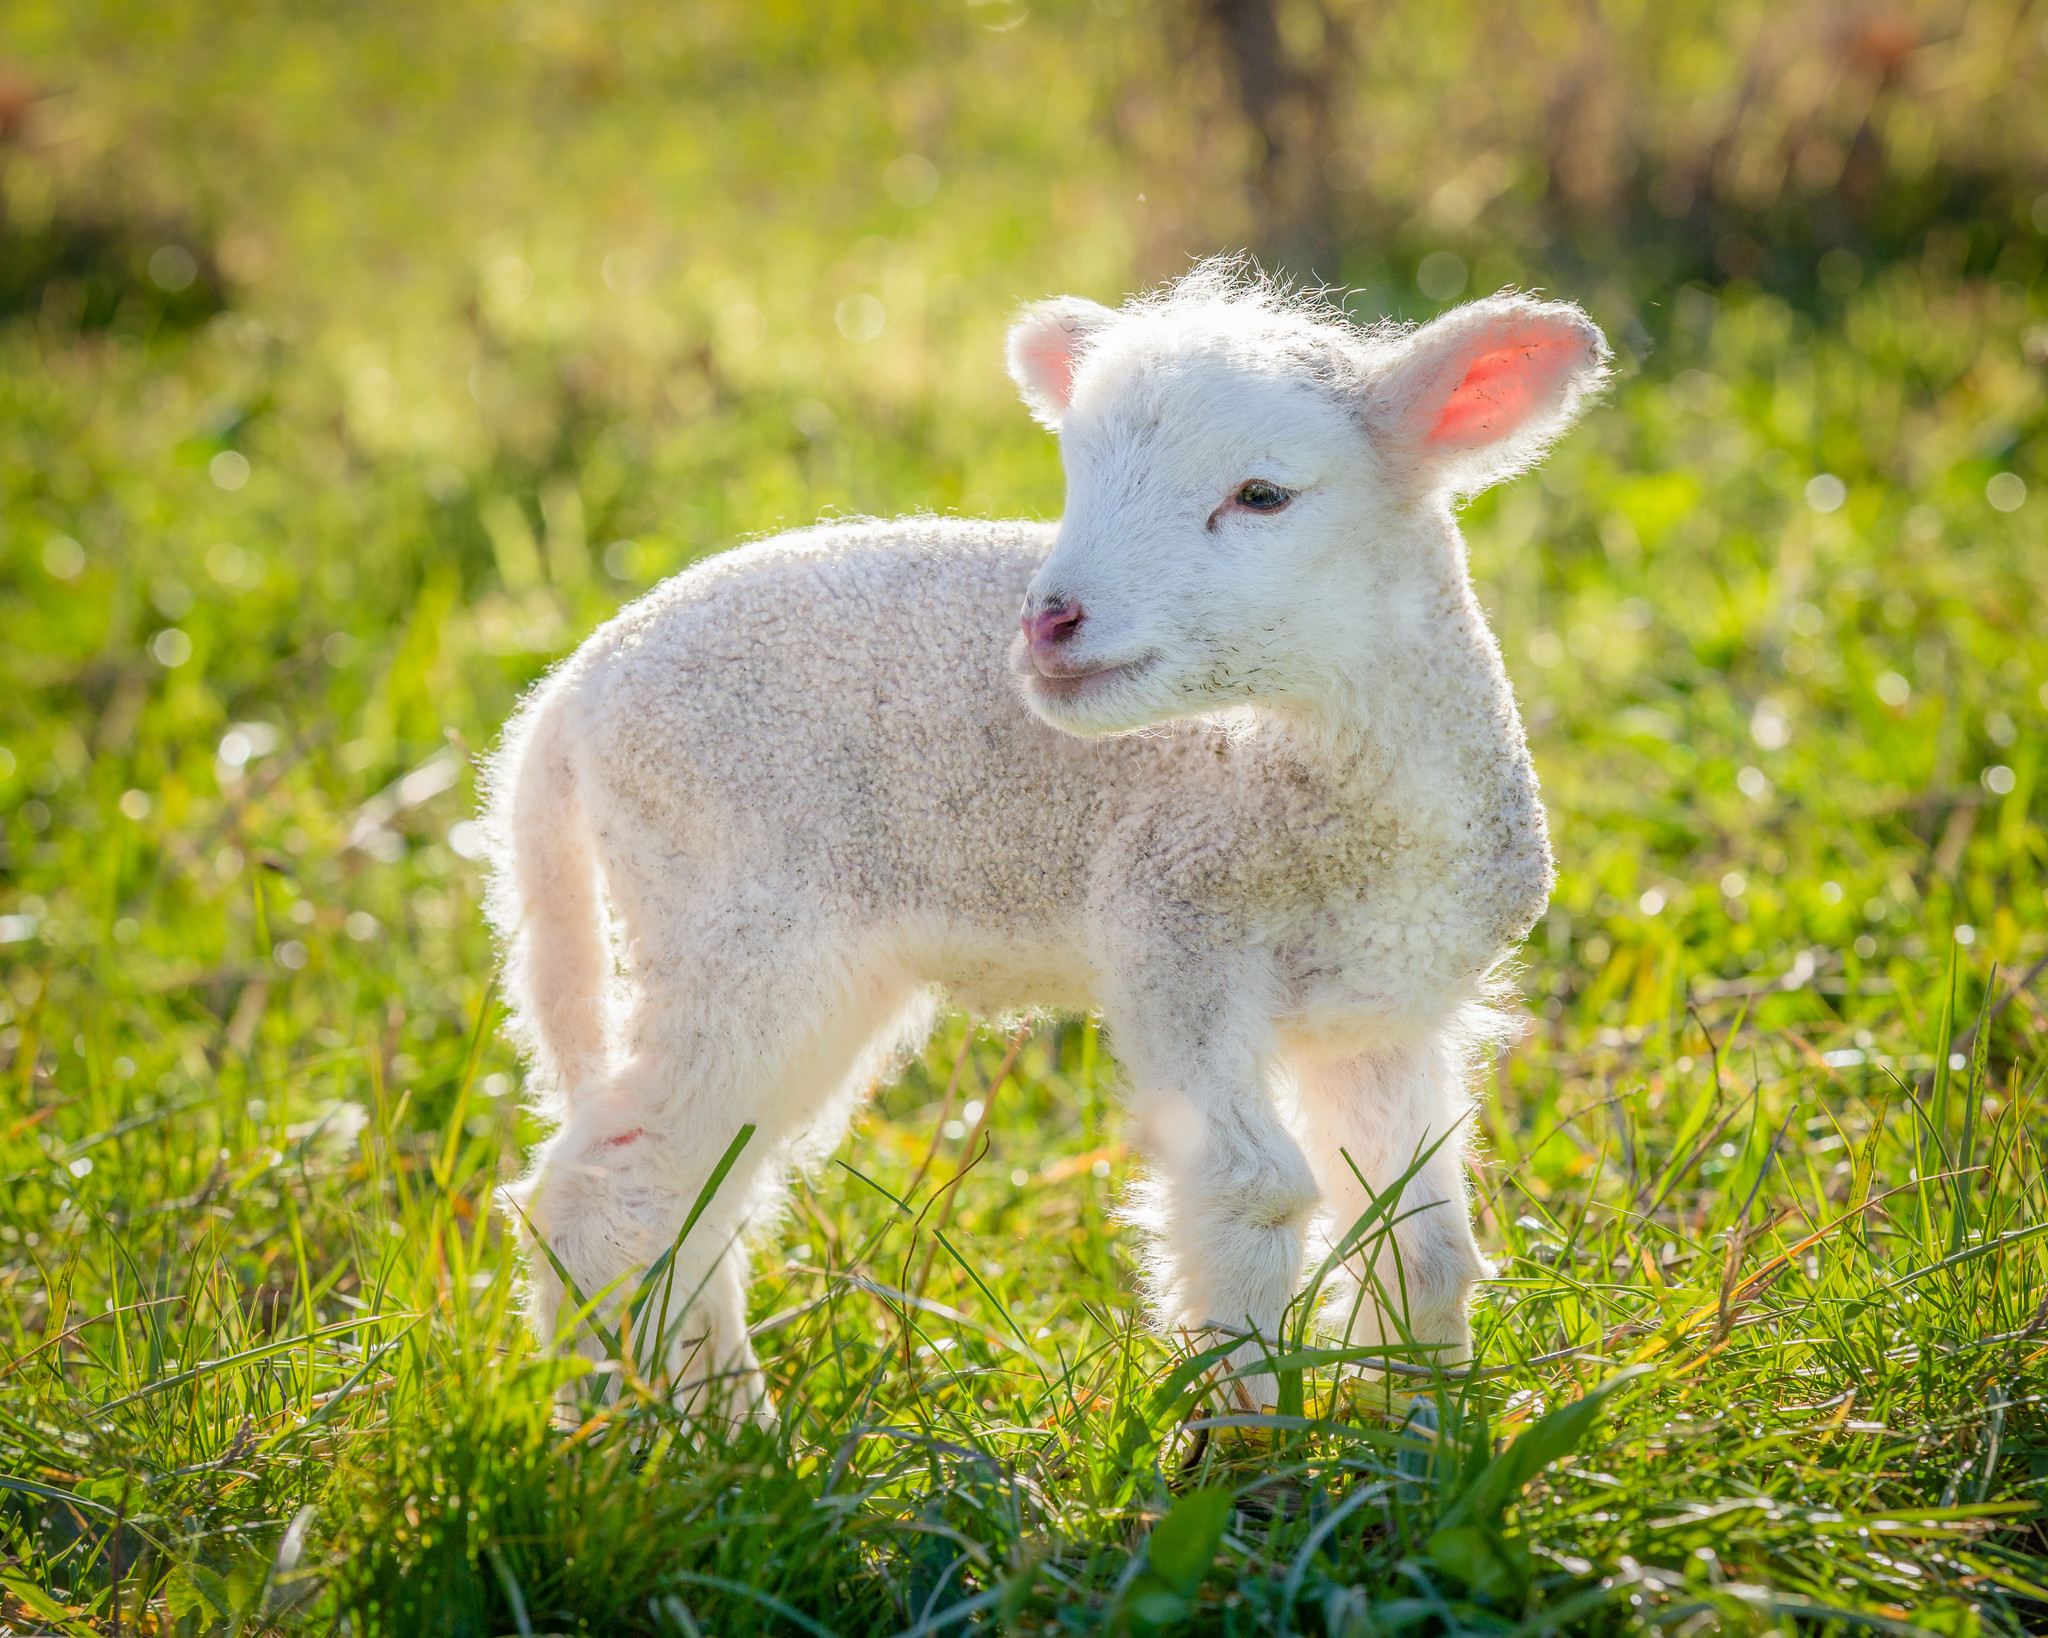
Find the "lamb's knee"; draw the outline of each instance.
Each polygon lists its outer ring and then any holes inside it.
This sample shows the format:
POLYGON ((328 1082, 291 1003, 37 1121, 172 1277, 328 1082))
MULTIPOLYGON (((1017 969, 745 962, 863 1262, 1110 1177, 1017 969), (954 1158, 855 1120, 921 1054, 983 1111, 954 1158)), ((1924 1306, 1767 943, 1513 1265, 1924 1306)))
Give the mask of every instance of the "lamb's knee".
POLYGON ((1182 1094, 1154 1093, 1133 1107, 1133 1135, 1141 1147, 1151 1155, 1177 1191, 1206 1209, 1268 1228, 1305 1221, 1320 1202, 1320 1190, 1313 1168, 1289 1133, 1269 1111, 1206 1107, 1182 1094))

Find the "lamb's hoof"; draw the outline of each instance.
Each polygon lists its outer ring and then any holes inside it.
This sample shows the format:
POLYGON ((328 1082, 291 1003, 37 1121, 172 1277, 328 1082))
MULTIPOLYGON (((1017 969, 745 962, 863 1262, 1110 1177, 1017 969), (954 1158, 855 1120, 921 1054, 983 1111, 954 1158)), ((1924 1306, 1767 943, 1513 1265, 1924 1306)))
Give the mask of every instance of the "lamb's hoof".
POLYGON ((1171 1488, 1181 1492, 1202 1485, 1231 1485, 1237 1492, 1236 1506, 1242 1513, 1258 1519, 1293 1519, 1310 1508, 1310 1495, 1295 1476, 1270 1472, 1283 1456, 1281 1448, 1291 1436, 1284 1430, 1233 1427, 1213 1430, 1201 1428, 1186 1436, 1189 1448, 1174 1476, 1171 1488))
POLYGON ((1288 1521, 1302 1516, 1311 1509, 1311 1495, 1298 1478, 1290 1475, 1275 1475, 1238 1492, 1235 1505, 1246 1517, 1263 1521, 1288 1521))

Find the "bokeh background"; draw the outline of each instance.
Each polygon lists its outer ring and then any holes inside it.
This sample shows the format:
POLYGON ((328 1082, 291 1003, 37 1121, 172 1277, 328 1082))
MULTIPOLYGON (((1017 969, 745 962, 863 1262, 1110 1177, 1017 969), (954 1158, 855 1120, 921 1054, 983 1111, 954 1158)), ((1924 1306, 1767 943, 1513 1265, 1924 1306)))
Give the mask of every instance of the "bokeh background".
MULTIPOLYGON (((1638 1501, 1548 1491, 1555 1594, 1679 1610, 1703 1560, 1645 1582, 1689 1485, 1845 1508, 2033 1506, 2048 1467, 2035 1357, 1974 1352, 1981 1334, 2029 1337, 2048 1264, 1978 1260, 1902 1291, 1954 1248, 2036 1220, 2033 1084, 2048 1018, 2024 985, 2048 946, 2041 750, 2048 705, 2048 10, 2024 0, 917 0, 417 0, 308 7, 263 0, 14 0, 0 16, 0 1298, 6 1374, 39 1408, 0 1419, 2 1611, 67 1630, 195 1630, 287 1616, 300 1596, 369 1630, 533 1631, 516 1588, 566 1628, 694 1631, 652 1597, 696 1600, 704 1631, 789 1630, 741 1581, 848 1632, 912 1624, 927 1514, 1022 1562, 975 1495, 873 1476, 867 1502, 906 1534, 813 1538, 809 1458, 782 1446, 744 1524, 704 1537, 689 1510, 755 1470, 556 1463, 512 1310, 511 1256, 488 1194, 536 1135, 491 1018, 472 771, 519 692, 626 598, 734 540, 831 516, 929 511, 1057 516, 1060 468, 1001 372, 1001 336, 1020 302, 1069 291, 1112 303, 1224 250, 1328 290, 1359 318, 1419 318, 1511 283, 1583 302, 1616 344, 1617 384, 1544 468, 1466 509, 1474 569, 1524 707, 1560 853, 1560 889, 1520 968, 1532 1024, 1484 1085, 1480 1225, 1501 1266, 1481 1344, 1519 1370, 1504 1426, 1595 1381, 1558 1352, 1716 1312, 1712 1366, 1648 1397, 1602 1460, 1638 1501), (1835 1261, 1768 1235, 1943 1167, 1996 1127, 2016 1159, 1972 1195, 1835 1261), (1755 1436, 1672 1465, 1667 1423, 1742 1402, 1755 1436), (1769 1256, 1789 1320, 1730 1332, 1743 1259, 1769 1256), (346 1327, 401 1307, 412 1319, 372 1350, 346 1327), (156 1547, 120 1533, 147 1494, 156 1547)), ((1159 1443, 1109 1408, 1167 1357, 1140 1337, 1110 1054, 1080 1020, 990 1034, 952 1017, 846 1151, 894 1190, 933 1185, 985 1139, 993 1158, 944 1195, 960 1260, 918 1241, 880 1274, 850 1252, 897 1231, 881 1198, 836 1170, 806 1185, 759 1312, 805 1301, 829 1268, 908 1285, 987 1322, 917 1345, 872 1291, 775 1333, 769 1370, 784 1390, 832 1347, 816 1416, 955 1417, 939 1432, 1021 1461, 1038 1427, 1079 1455, 1034 1470, 1071 1543, 1063 1630, 1149 1630, 1130 1596, 1266 1612, 1284 1574, 1331 1633, 1424 1561, 1497 1615, 1514 1600, 1392 1526, 1304 1583, 1281 1507, 1272 1562, 1225 1588, 1131 1581, 1129 1516, 1159 1443), (1098 1388, 998 1404, 989 1303, 1024 1337, 1105 1349, 1098 1388)), ((2040 1615, 2038 1536, 1967 1537, 2036 1593, 1981 1576, 1939 1532, 1889 1558, 1779 1513, 1698 1537, 1736 1579, 1951 1631, 2020 1631, 2040 1615)), ((1763 1593, 1712 1606, 1731 1632, 1780 1618, 1763 1593)))
MULTIPOLYGON (((1567 857, 1572 915, 1660 886, 1676 909, 1744 860, 1708 816, 1740 774, 1838 806, 1843 757, 1921 830, 1962 810, 1921 788, 1971 782, 1989 759, 2031 787, 2032 630, 2043 461, 2040 272, 2048 244, 2048 23, 2029 5, 1361 5, 1322 0, 814 7, 711 3, 361 7, 17 5, 0 26, 0 306, 5 328, 12 879, 134 788, 180 839, 251 824, 300 859, 345 840, 361 800, 459 736, 480 751, 518 688, 623 597, 735 538, 851 512, 1057 513, 1056 452, 1017 409, 999 368, 1001 330, 1019 301, 1070 290, 1113 301, 1222 248, 1340 291, 1358 315, 1417 317, 1512 282, 1583 301, 1615 339, 1622 384, 1554 472, 1479 503, 1469 530, 1564 817, 1661 792, 1681 799, 1610 866, 1587 831, 1567 857), (295 824, 225 787, 284 747, 314 778, 295 824), (1811 724, 1848 733, 1822 763, 1770 765, 1811 724), (1992 624, 1978 635, 1941 614, 1956 595, 1992 624)), ((1867 858, 1838 933, 1895 873, 1867 858)), ((453 926, 438 959, 480 965, 482 948, 453 926)))

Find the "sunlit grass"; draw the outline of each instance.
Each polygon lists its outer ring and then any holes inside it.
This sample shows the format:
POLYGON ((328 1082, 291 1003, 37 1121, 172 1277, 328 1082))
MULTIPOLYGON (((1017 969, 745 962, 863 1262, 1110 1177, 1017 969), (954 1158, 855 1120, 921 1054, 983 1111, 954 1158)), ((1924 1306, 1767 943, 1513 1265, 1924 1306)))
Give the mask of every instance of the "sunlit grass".
MULTIPOLYGON (((1141 1310, 1113 1045, 1086 1019, 945 1025, 760 1235, 752 1317, 781 1418, 773 1431, 681 1418, 627 1370, 588 1376, 525 1336, 499 1188, 539 1136, 491 1011, 493 957, 478 919, 473 767, 522 688, 624 599, 710 549, 832 511, 1056 512, 1057 457, 1009 396, 998 340, 1013 305, 1062 287, 1111 301, 1134 279, 1139 228, 1080 81, 1036 72, 1047 39, 966 20, 936 44, 866 10, 779 45, 795 66, 769 97, 725 70, 752 33, 661 36, 715 142, 669 125, 658 73, 616 84, 580 26, 532 12, 539 76, 410 115, 407 60, 325 59, 260 30, 151 84, 143 103, 289 60, 302 84, 225 203, 216 138, 165 112, 196 211, 225 211, 239 305, 85 332, 39 309, 0 339, 0 1625, 66 1633, 1063 1633, 2028 1632, 2048 1621, 2043 1002, 2048 600, 2048 312, 2026 255, 1970 280, 1936 258, 1847 268, 1801 309, 1750 288, 1560 288, 1627 334, 1628 375, 1544 469, 1467 509, 1474 570, 1523 702, 1561 864, 1556 901, 1523 953, 1527 1028, 1480 1083, 1476 1215, 1491 1257, 1471 1371, 1359 1370, 1296 1319, 1277 1416, 1250 1416, 1141 1310), (383 98, 368 161, 337 179, 323 119, 383 98), (969 136, 920 173, 924 100, 945 93, 969 136), (820 71, 896 52, 924 66, 882 83, 820 71), (606 110, 561 135, 543 112, 588 95, 606 110), (590 1415, 565 1427, 555 1390, 573 1378, 590 1415), (788 85, 829 81, 795 121, 788 85)), ((10 157, 11 211, 67 152, 10 157)), ((1475 249, 1472 267, 1535 276, 1506 244, 1475 249)), ((1100 39, 1104 7, 1058 25, 1100 39)))
MULTIPOLYGON (((527 1345, 489 1192, 514 1161, 499 1100, 444 1134, 415 1124, 358 1051, 312 1056, 254 1097, 142 1100, 94 1081, 61 1112, 80 1140, 36 1143, 51 1121, 13 1124, 8 1440, 12 1595, 59 1631, 110 1627, 117 1576, 127 1618, 189 1631, 351 1613, 359 1631, 890 1631, 990 1617, 1026 1632, 1220 1622, 1231 1630, 1495 1629, 1543 1609, 1565 1624, 1712 1617, 1737 1632, 1831 1610, 1949 1630, 1969 1607, 1994 1631, 2026 1627, 2039 1571, 2028 1521, 2048 1297, 2032 1085, 1990 1090, 1984 1048, 1915 1095, 1883 1050, 1844 1081, 1794 1036, 1724 1019, 1718 1061, 1683 1014, 1608 1059, 1623 1086, 1596 1106, 1537 1113, 1571 1069, 1547 1053, 1519 1056, 1482 1214, 1503 1266, 1482 1310, 1479 1370, 1363 1379, 1315 1353, 1275 1417, 1246 1416, 1175 1365, 1177 1346, 1140 1328, 1108 1212, 1117 1178, 1093 1030, 1042 1022, 996 1085, 1012 1037, 947 1033, 858 1134, 849 1161, 804 1186, 754 1289, 761 1346, 783 1415, 775 1433, 679 1422, 653 1386, 633 1381, 572 1434, 551 1424, 552 1388, 568 1369, 527 1345), (993 1109, 980 1143, 942 1136, 946 1084, 993 1109), (1144 1524, 1188 1506, 1196 1545, 1165 1565, 1144 1524), (939 1251, 891 1202, 904 1189, 914 1207, 951 1197, 939 1251), (368 1092, 365 1125, 330 1096, 341 1085, 368 1092)), ((483 1066, 451 1040, 436 1078, 462 1104, 483 1066)))

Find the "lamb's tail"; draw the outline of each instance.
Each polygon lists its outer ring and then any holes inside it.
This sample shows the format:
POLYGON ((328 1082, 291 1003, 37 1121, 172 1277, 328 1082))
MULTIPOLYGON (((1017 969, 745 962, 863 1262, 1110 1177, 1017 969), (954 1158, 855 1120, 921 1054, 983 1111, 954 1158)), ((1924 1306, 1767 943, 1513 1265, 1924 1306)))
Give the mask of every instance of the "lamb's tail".
POLYGON ((579 1087, 603 1075, 608 1064, 606 995, 611 963, 598 878, 598 861, 580 784, 570 722, 573 681, 559 674, 530 697, 510 728, 490 770, 487 826, 491 844, 492 880, 486 906, 505 949, 504 987, 511 1007, 513 1032, 530 1054, 542 1089, 556 1099, 569 1100, 579 1087))

